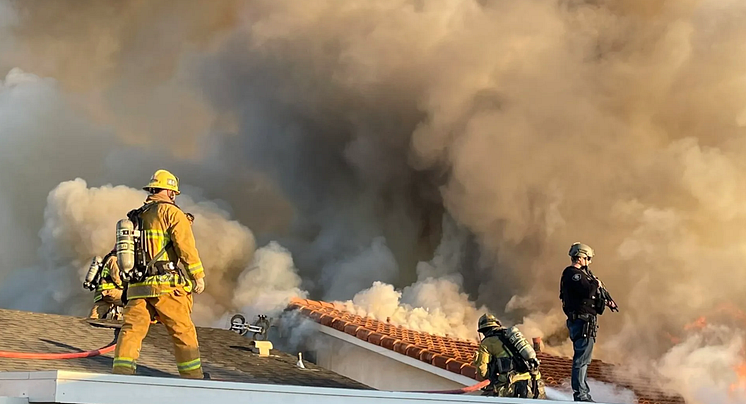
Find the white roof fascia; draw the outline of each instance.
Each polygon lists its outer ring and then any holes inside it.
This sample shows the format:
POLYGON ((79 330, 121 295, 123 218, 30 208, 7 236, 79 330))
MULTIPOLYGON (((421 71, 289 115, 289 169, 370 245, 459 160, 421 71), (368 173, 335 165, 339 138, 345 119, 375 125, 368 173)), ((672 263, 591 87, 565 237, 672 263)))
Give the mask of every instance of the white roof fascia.
POLYGON ((318 330, 325 334, 342 340, 368 350, 379 354, 402 363, 425 371, 466 386, 470 386, 479 383, 476 380, 435 366, 388 349, 362 340, 356 337, 333 328, 319 324, 314 322, 318 330))
POLYGON ((6 397, 0 396, 0 404, 29 404, 29 402, 27 398, 6 397))
POLYGON ((393 404, 397 403, 438 404, 472 403, 527 404, 543 404, 543 400, 489 397, 474 395, 458 395, 380 391, 285 385, 277 385, 169 378, 82 373, 63 371, 26 372, 0 373, 0 395, 6 397, 27 398, 29 403, 110 404, 136 404, 151 403, 174 404, 234 403, 311 404, 319 403, 330 404, 393 404), (15 391, 17 395, 9 395, 8 391, 15 391))
POLYGON ((39 371, 35 372, 0 372, 0 396, 11 398, 23 398, 28 399, 30 391, 43 402, 53 400, 56 387, 56 379, 58 371, 39 371))

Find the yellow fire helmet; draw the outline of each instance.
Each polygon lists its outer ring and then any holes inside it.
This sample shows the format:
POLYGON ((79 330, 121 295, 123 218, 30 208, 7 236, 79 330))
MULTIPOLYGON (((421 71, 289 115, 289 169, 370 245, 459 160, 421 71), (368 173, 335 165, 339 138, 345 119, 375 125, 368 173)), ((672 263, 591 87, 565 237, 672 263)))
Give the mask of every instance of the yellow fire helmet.
POLYGON ((152 188, 157 189, 165 189, 174 191, 177 195, 181 193, 180 192, 178 186, 179 181, 177 177, 168 171, 166 170, 160 169, 155 172, 151 178, 149 183, 142 189, 147 190, 152 188))
POLYGON ((494 328, 498 328, 502 327, 501 322, 494 316, 490 314, 483 314, 480 318, 478 324, 478 332, 484 332, 490 329, 494 328))

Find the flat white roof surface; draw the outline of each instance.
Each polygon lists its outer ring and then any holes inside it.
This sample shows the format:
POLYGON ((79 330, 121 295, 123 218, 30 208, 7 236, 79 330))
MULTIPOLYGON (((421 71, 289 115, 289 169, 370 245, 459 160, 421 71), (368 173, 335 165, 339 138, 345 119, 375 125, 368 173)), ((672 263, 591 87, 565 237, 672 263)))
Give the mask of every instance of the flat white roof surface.
POLYGON ((0 401, 5 398, 22 402, 39 403, 133 404, 170 403, 176 404, 259 403, 281 404, 286 403, 366 404, 421 403, 433 404, 450 403, 495 403, 532 404, 547 403, 543 400, 485 397, 474 395, 462 395, 395 392, 300 386, 225 382, 209 380, 189 380, 185 379, 84 373, 64 371, 39 371, 35 372, 0 372, 0 401))

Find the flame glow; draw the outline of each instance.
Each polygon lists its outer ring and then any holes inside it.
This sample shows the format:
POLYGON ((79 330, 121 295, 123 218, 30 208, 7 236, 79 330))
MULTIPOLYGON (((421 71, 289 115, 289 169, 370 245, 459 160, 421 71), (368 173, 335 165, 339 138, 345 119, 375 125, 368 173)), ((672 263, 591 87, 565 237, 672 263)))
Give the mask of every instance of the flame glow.
POLYGON ((735 393, 739 391, 745 393, 746 393, 746 360, 734 369, 737 375, 737 381, 730 385, 730 393, 735 393))
POLYGON ((702 316, 700 317, 694 321, 684 326, 684 330, 700 330, 704 329, 707 325, 707 321, 706 317, 702 316))

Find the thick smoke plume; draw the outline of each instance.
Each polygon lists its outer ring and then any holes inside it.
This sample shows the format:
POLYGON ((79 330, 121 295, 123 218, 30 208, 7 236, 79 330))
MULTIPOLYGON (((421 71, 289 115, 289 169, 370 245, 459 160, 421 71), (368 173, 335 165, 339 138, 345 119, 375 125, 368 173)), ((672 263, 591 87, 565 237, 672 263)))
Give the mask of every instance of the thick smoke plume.
POLYGON ((345 310, 397 325, 402 325, 414 330, 469 340, 477 340, 479 336, 474 327, 479 317, 488 310, 484 306, 478 309, 463 290, 463 275, 457 271, 465 260, 468 234, 447 216, 442 222, 442 238, 431 261, 420 261, 416 267, 417 281, 399 292, 391 285, 375 281, 372 287, 355 294, 352 300, 344 302, 345 310))
POLYGON ((266 246, 257 250, 253 265, 242 273, 238 279, 233 301, 234 306, 240 308, 252 318, 259 314, 274 313, 285 308, 293 297, 306 297, 307 293, 299 288, 301 281, 293 262, 290 252, 273 241, 266 246))
POLYGON ((662 357, 654 366, 662 370, 664 377, 671 381, 666 387, 670 390, 680 392, 687 402, 743 403, 746 391, 744 382, 745 378, 740 381, 733 371, 746 362, 744 354, 744 332, 736 333, 727 327, 717 326, 708 326, 703 332, 695 334, 673 348, 662 357))
MULTIPOLYGON (((109 248, 115 219, 141 202, 137 189, 156 168, 168 167, 183 179, 185 207, 204 208, 194 228, 212 272, 199 314, 206 322, 264 300, 248 279, 264 279, 280 303, 292 293, 327 300, 353 301, 351 308, 437 332, 472 338, 475 318, 488 309, 510 324, 519 322, 530 336, 541 334, 551 349, 566 350, 566 335, 557 297, 558 280, 570 243, 581 240, 597 249, 594 270, 603 279, 624 311, 602 316, 597 356, 611 361, 647 358, 660 370, 693 364, 689 357, 703 351, 718 369, 732 368, 743 326, 717 319, 733 339, 716 343, 704 338, 704 350, 677 346, 670 338, 698 316, 709 316, 725 301, 746 308, 741 286, 746 279, 743 189, 746 112, 746 3, 733 0, 632 0, 424 1, 414 0, 285 2, 281 1, 179 2, 0 1, 0 5, 0 186, 0 229, 6 236, 0 248, 2 290, 15 291, 44 275, 50 282, 46 294, 1 294, 3 306, 80 313, 87 297, 72 280, 91 257, 109 248), (447 247, 449 220, 458 228, 455 247, 447 247), (458 259, 438 264, 445 251, 459 251, 458 259), (285 263, 274 262, 271 254, 287 254, 285 263), (276 279, 269 275, 274 264, 283 269, 276 279)), ((708 386, 726 386, 735 374, 723 370, 708 386)), ((685 385, 682 373, 667 374, 685 385)), ((694 402, 707 401, 692 392, 694 402)))

